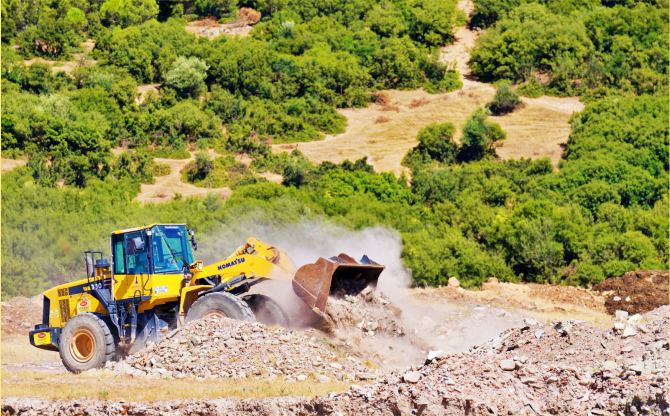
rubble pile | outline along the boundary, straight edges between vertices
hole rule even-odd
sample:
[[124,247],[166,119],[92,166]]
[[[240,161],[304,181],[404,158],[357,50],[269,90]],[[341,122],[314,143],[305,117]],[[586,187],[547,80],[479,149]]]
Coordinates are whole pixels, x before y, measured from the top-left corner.
[[329,332],[337,334],[341,331],[354,330],[362,335],[373,337],[380,334],[396,337],[405,335],[404,330],[397,320],[401,315],[401,311],[393,305],[385,294],[378,292],[374,292],[373,288],[368,286],[356,296],[345,295],[341,297],[329,297],[324,329]]
[[31,298],[18,296],[6,301],[2,302],[1,307],[2,323],[1,327],[3,336],[20,336],[22,337],[27,336],[28,332],[33,329],[36,324],[42,323],[42,308],[43,297],[41,295]]
[[544,326],[529,318],[523,328],[510,330],[466,353],[452,354],[432,352],[425,364],[400,373],[392,373],[383,381],[367,387],[357,388],[331,398],[327,408],[342,413],[373,414],[547,414],[589,413],[596,415],[619,414],[668,414],[668,306],[663,306],[643,316],[618,313],[614,328],[597,328],[582,322],[555,322]]
[[[2,411],[9,414],[131,414],[163,415],[324,414],[399,414],[434,415],[457,414],[513,415],[576,414],[599,415],[668,415],[668,305],[642,315],[630,316],[621,310],[616,314],[614,327],[598,328],[583,322],[567,321],[542,324],[530,318],[519,328],[509,330],[467,352],[451,354],[431,350],[424,363],[400,372],[393,372],[375,383],[367,386],[353,385],[349,391],[315,398],[299,397],[235,398],[168,400],[130,403],[90,399],[83,403],[75,401],[22,398],[3,398]],[[322,370],[335,363],[342,365],[342,372],[354,373],[361,368],[342,359],[317,344],[309,335],[228,320],[210,322],[204,320],[190,324],[169,339],[129,358],[127,365],[141,371],[173,367],[185,373],[213,377],[214,369],[238,374],[260,368],[274,374],[288,370],[287,379],[307,374],[319,355],[323,364],[314,366]],[[277,357],[286,363],[293,356],[295,367],[280,364]],[[307,356],[307,365],[299,364],[299,356]],[[208,364],[218,356],[222,356],[217,365]],[[238,361],[229,364],[231,357]]]
[[118,375],[130,375],[134,377],[165,378],[175,378],[194,377],[206,379],[223,378],[243,378],[252,377],[288,381],[302,381],[311,378],[318,382],[328,382],[332,380],[375,380],[381,375],[378,371],[362,364],[353,357],[345,357],[337,352],[337,346],[321,338],[315,330],[299,331],[289,331],[280,327],[268,327],[259,323],[250,323],[225,318],[220,320],[204,319],[190,323],[172,332],[157,344],[148,347],[120,362],[107,364],[106,370]]

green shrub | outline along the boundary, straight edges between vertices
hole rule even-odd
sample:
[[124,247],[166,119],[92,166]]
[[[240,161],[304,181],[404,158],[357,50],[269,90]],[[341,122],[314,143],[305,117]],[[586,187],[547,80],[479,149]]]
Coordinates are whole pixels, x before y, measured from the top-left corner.
[[538,98],[544,95],[544,88],[542,84],[535,78],[530,78],[532,79],[528,82],[519,86],[515,91],[519,95],[526,96],[530,98]]
[[518,94],[512,90],[510,83],[502,83],[497,88],[492,101],[485,106],[495,115],[503,115],[514,111],[521,103]]

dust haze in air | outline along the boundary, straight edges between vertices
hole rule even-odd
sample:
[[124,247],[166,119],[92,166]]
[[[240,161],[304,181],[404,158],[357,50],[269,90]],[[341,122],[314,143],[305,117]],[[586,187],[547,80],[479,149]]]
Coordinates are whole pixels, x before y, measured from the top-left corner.
[[[376,290],[388,295],[392,303],[403,311],[400,320],[408,336],[392,338],[382,337],[355,339],[361,342],[360,347],[387,363],[387,368],[398,368],[417,363],[423,359],[428,350],[442,350],[446,352],[465,352],[469,346],[478,344],[494,337],[513,325],[507,320],[493,316],[475,321],[470,318],[471,310],[463,310],[446,302],[434,304],[422,304],[415,299],[410,298],[408,289],[411,283],[411,272],[404,267],[401,260],[402,246],[401,236],[397,231],[377,226],[358,231],[354,231],[319,220],[304,221],[286,226],[280,226],[244,220],[224,225],[220,231],[206,238],[207,253],[199,253],[205,260],[219,261],[229,255],[249,237],[253,237],[284,250],[299,267],[314,262],[320,257],[327,258],[344,253],[359,261],[363,255],[386,267],[380,276]],[[313,325],[316,316],[293,292],[291,284],[267,281],[252,288],[252,292],[262,293],[270,296],[282,305],[296,327]]]

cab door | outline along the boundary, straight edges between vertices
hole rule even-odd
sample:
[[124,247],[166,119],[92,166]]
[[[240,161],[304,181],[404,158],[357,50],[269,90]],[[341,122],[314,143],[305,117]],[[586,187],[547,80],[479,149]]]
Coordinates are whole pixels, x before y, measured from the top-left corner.
[[149,248],[144,230],[140,230],[123,234],[117,234],[113,236],[114,269],[114,298],[118,300],[136,297],[151,296],[152,287],[150,279],[151,273],[151,266]]

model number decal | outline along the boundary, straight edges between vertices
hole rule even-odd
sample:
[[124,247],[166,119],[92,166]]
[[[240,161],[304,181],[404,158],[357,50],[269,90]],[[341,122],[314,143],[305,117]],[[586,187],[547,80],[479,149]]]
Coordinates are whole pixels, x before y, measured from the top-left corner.
[[236,265],[236,264],[244,262],[245,260],[244,258],[240,258],[231,262],[223,264],[218,266],[218,270],[222,270],[229,267]]
[[169,292],[168,291],[168,286],[156,286],[158,287],[154,287],[154,294],[165,293]]

